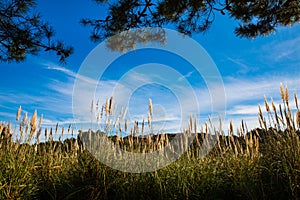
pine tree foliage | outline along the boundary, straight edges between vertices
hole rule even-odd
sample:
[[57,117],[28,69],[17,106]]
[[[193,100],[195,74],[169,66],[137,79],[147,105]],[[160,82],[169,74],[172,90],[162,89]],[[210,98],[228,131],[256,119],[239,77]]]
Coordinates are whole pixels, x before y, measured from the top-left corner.
[[175,27],[179,32],[190,35],[194,33],[206,32],[215,19],[216,12],[228,16],[238,21],[239,25],[235,29],[235,34],[240,37],[253,38],[268,35],[273,32],[280,26],[292,25],[299,22],[300,10],[300,0],[161,0],[157,1],[153,0],[121,0],[117,1],[99,0],[93,0],[103,6],[108,6],[107,16],[102,19],[81,19],[82,24],[92,27],[91,39],[95,41],[100,41],[115,34],[134,28],[153,27],[162,27],[171,26]]
[[20,62],[24,60],[28,54],[36,55],[39,51],[51,51],[55,52],[61,62],[65,62],[65,59],[73,52],[73,48],[69,46],[65,46],[62,41],[53,41],[54,31],[52,27],[46,22],[44,22],[39,14],[34,14],[33,10],[36,4],[36,0],[2,0],[0,3],[0,61],[5,62]]

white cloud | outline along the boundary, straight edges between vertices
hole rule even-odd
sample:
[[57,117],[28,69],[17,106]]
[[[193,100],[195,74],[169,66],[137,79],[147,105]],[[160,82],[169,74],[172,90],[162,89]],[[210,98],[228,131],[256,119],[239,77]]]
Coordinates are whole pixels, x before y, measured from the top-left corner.
[[[150,83],[154,80],[159,80],[159,77],[147,76],[147,74],[142,74],[135,71],[126,75],[123,80],[119,82],[114,80],[103,80],[99,81],[84,76],[78,75],[74,72],[68,69],[58,66],[52,65],[48,65],[48,69],[59,71],[65,75],[67,79],[53,80],[53,84],[48,85],[48,88],[55,92],[50,96],[28,96],[14,103],[22,103],[34,100],[39,100],[39,107],[54,112],[64,114],[72,114],[72,109],[77,109],[77,113],[82,114],[79,117],[82,124],[90,124],[91,120],[90,108],[92,99],[96,102],[99,97],[101,104],[104,104],[106,99],[113,95],[114,101],[119,107],[128,105],[130,97],[135,90],[136,85],[142,85],[145,83]],[[257,127],[258,123],[257,119],[258,103],[263,104],[264,94],[269,98],[274,98],[275,102],[279,103],[280,99],[279,86],[280,82],[288,86],[291,92],[296,91],[300,91],[299,87],[300,83],[299,74],[291,74],[287,76],[272,76],[256,77],[245,79],[230,77],[224,77],[224,84],[226,97],[227,113],[224,123],[225,128],[231,119],[235,126],[239,126],[242,119],[246,121],[249,128]],[[166,90],[160,88],[156,88],[152,91],[146,88],[140,92],[136,98],[146,100],[143,102],[148,102],[149,97],[147,91],[158,98],[153,103],[164,108],[159,110],[161,115],[156,115],[152,122],[162,125],[157,127],[166,131],[178,131],[179,126],[181,117],[186,118],[186,122],[190,114],[196,115],[197,106],[191,102],[192,93],[187,93],[178,105],[178,99],[166,95]],[[214,103],[215,108],[219,108],[225,102],[221,95],[223,88],[218,87],[210,88],[211,92],[205,86],[194,88],[200,112],[198,123],[203,124],[208,118],[208,116],[212,110],[212,102],[211,93],[215,94]],[[144,104],[136,104],[132,109],[137,112],[132,111],[130,118],[133,120],[146,120],[148,105]],[[77,77],[83,84],[79,87],[80,91],[80,105],[75,103],[72,108],[72,102],[74,83]],[[182,85],[175,85],[176,90],[180,91],[184,95],[189,89]],[[19,99],[13,93],[8,97],[0,94],[0,100],[4,101],[8,99]],[[56,124],[56,119],[44,119],[45,125],[52,125]],[[65,125],[74,119],[62,119],[58,120]],[[85,89],[92,85],[97,88],[91,91]],[[186,114],[181,113],[181,109],[185,111]],[[143,114],[138,110],[147,112]],[[188,76],[192,75],[192,72],[186,75]],[[82,128],[79,124],[78,128]]]
[[228,104],[236,103],[244,101],[259,100],[263,99],[265,95],[269,98],[274,97],[280,98],[279,86],[281,82],[289,88],[290,92],[295,91],[299,91],[300,79],[299,80],[300,73],[298,74],[291,74],[288,76],[273,76],[257,77],[253,78],[249,77],[246,81],[245,79],[228,78],[225,81],[225,85],[226,97]]
[[235,106],[231,109],[226,112],[229,115],[254,115],[258,113],[258,105],[237,105]]
[[247,63],[246,65],[246,61],[245,61],[242,59],[227,57],[227,61],[228,60],[237,65],[238,67],[239,65],[239,70],[235,73],[239,74],[243,74],[244,75],[250,72],[257,71],[258,69],[258,68],[254,66],[251,66]]
[[277,40],[262,47],[262,51],[266,52],[265,53],[264,55],[270,60],[275,61],[277,62],[290,60],[291,61],[299,61],[300,57],[300,48],[299,44],[300,42],[300,38],[299,36],[297,37],[292,39],[286,40],[284,39],[283,41]]
[[190,77],[194,72],[195,71],[191,71],[186,74],[178,78],[178,81],[182,81],[182,80]]

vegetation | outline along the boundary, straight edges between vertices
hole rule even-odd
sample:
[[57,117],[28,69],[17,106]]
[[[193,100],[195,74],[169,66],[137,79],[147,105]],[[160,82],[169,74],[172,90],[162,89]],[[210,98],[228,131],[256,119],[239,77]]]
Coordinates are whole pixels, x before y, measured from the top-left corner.
[[283,1],[285,0],[265,0],[251,1],[229,0],[221,0],[217,1],[213,0],[200,1],[196,0],[163,0],[159,1],[151,0],[122,0],[118,1],[98,0],[93,0],[101,5],[108,7],[107,15],[102,19],[83,19],[82,24],[91,26],[93,29],[91,36],[92,40],[102,40],[115,34],[135,28],[172,26],[182,33],[189,35],[207,31],[215,19],[216,13],[227,15],[240,23],[235,29],[236,35],[241,37],[252,38],[259,36],[269,35],[270,33],[274,32],[277,27],[291,25],[299,22],[300,10],[299,1],[295,0]]
[[[92,32],[90,38],[94,41],[101,41],[119,33],[137,28],[154,27],[174,27],[180,32],[189,35],[207,31],[212,23],[214,22],[216,13],[227,15],[240,23],[235,29],[235,34],[240,37],[253,38],[260,36],[268,35],[273,32],[279,27],[292,25],[299,22],[300,8],[298,0],[267,0],[251,1],[229,0],[221,0],[217,1],[213,0],[200,1],[196,0],[163,0],[159,1],[149,0],[122,0],[118,1],[98,0],[93,0],[108,10],[104,19],[82,19],[81,23],[92,28]],[[53,42],[54,34],[54,30],[48,23],[43,21],[40,14],[35,14],[33,10],[37,1],[35,0],[6,0],[0,2],[0,61],[9,62],[15,61],[20,62],[24,60],[28,54],[35,55],[42,51],[51,51],[55,52],[62,62],[73,53],[73,48],[69,46],[65,46],[62,41]],[[133,34],[135,42],[156,40],[159,42],[163,41],[160,30],[150,37],[148,33],[143,33],[141,36],[136,33]],[[133,38],[125,38],[130,40]]]
[[54,34],[54,30],[49,24],[41,19],[41,15],[37,13],[33,13],[33,9],[36,4],[36,0],[6,0],[0,2],[0,61],[9,62],[15,61],[18,62],[24,61],[24,60],[28,54],[36,55],[39,51],[52,51],[56,53],[59,57],[61,62],[64,62],[66,58],[70,56],[73,51],[73,47],[65,46],[62,41],[53,41]]
[[[122,172],[111,168],[101,163],[87,150],[80,137],[54,141],[52,135],[57,134],[64,135],[64,129],[58,134],[58,124],[55,129],[45,130],[46,142],[40,142],[42,118],[38,123],[36,111],[29,123],[25,119],[20,122],[21,108],[17,112],[18,131],[12,128],[10,124],[0,124],[0,137],[0,199],[140,199],[294,199],[300,199],[300,113],[296,93],[294,99],[297,110],[294,117],[291,109],[288,89],[281,86],[282,104],[276,107],[274,102],[269,103],[265,98],[266,117],[259,106],[258,118],[261,126],[254,130],[248,131],[244,122],[235,132],[232,123],[227,134],[220,128],[216,128],[210,123],[205,124],[199,134],[196,120],[191,118],[190,124],[181,138],[180,144],[183,144],[187,135],[197,132],[195,139],[186,152],[175,162],[163,168],[153,172],[139,173]],[[175,135],[162,133],[155,135],[149,135],[145,137],[129,136],[124,138],[117,135],[108,138],[121,148],[127,151],[137,151],[144,153],[156,150],[165,145],[169,145]],[[212,137],[216,138],[217,142],[209,153],[205,156],[199,156],[201,145],[209,145],[205,141]],[[105,113],[110,114],[111,103],[107,103],[103,107]],[[107,129],[102,132],[92,132],[80,133],[81,137],[85,134],[104,134]],[[17,142],[12,139],[13,135],[19,133]],[[66,132],[72,133],[71,125]],[[148,108],[151,114],[151,103]]]

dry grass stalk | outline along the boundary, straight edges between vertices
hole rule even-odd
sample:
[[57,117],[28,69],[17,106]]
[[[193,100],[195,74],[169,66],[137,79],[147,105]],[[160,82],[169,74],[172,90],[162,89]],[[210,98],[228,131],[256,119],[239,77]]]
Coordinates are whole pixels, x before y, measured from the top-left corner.
[[37,124],[37,111],[35,110],[31,120],[30,124],[32,128],[36,128]]
[[297,96],[295,91],[294,93],[294,99],[297,110],[299,110]]
[[229,133],[230,136],[232,136],[234,132],[233,128],[233,124],[231,120],[230,122]]
[[197,136],[197,118],[195,116],[194,121],[194,132]]
[[104,113],[104,108],[106,107],[102,106],[101,111],[100,118],[102,118]]
[[5,126],[2,122],[0,125],[0,134],[1,134]]
[[120,134],[122,132],[122,128],[120,120],[118,125],[119,129]]
[[257,157],[259,153],[259,141],[257,137],[256,136],[254,137],[255,141],[255,157]]
[[16,116],[16,121],[18,121],[19,120],[21,116],[21,112],[22,110],[21,105],[18,109]]
[[246,125],[245,126],[245,122],[246,121],[242,120],[242,130],[240,134],[241,134],[240,137],[241,135],[244,136],[244,133],[247,131],[245,127]]
[[270,112],[270,108],[266,98],[266,96],[264,96],[264,100],[265,106],[267,112]]
[[289,102],[289,92],[288,87],[286,87],[285,92],[285,100],[288,105]]
[[153,100],[149,99],[149,106],[148,104],[149,108],[149,113],[152,118],[153,110],[152,101]]
[[259,117],[263,122],[263,114],[261,108],[260,104],[259,106],[258,104],[259,112]]
[[55,133],[58,133],[58,124],[59,126],[58,121],[56,124]]
[[30,135],[28,139],[31,140],[31,137],[32,139],[34,133],[36,132],[38,124],[37,119],[37,111],[35,110],[30,123],[31,128],[30,133]]
[[112,107],[113,109],[113,96],[112,96],[109,101],[109,105],[108,109],[110,109],[108,111],[111,116],[113,112]]
[[48,129],[46,127],[45,132],[45,138],[47,138],[48,133]]
[[94,100],[92,98],[91,104],[91,108],[90,111],[92,115],[94,112]]
[[27,122],[25,129],[25,133],[27,133],[29,129],[29,124]]
[[205,133],[206,135],[209,134],[209,128],[207,122],[205,124]]
[[299,129],[300,127],[300,110],[297,110],[295,118],[296,124]]
[[40,127],[39,129],[36,136],[37,138],[37,143],[40,143],[40,137],[42,130]]
[[[23,125],[24,124],[20,123],[19,127],[19,131],[22,135],[23,131]],[[1,134],[1,130],[0,132]]]
[[43,115],[40,115],[39,124],[40,127],[42,125]]
[[21,125],[23,125],[27,124],[27,121],[28,115],[26,111],[22,119]]
[[291,120],[289,116],[289,115],[286,110],[284,110],[284,114],[287,126],[288,129],[291,129],[292,125],[291,127]]
[[96,104],[96,110],[99,110],[100,101],[99,97]]
[[70,133],[71,126],[71,122],[68,127],[67,132]]
[[274,114],[277,125],[278,127],[279,125],[279,119],[277,114],[277,110],[274,102],[272,99],[272,107]]
[[190,115],[189,122],[189,127],[188,125],[189,129],[189,132],[193,132],[192,131],[193,124],[192,115]]
[[282,124],[285,126],[284,118],[281,104],[279,104],[279,108],[281,120]]
[[53,139],[53,130],[51,126],[49,135],[48,140],[49,141],[51,142]]
[[148,126],[150,129],[151,125],[151,117],[149,113],[148,115]]
[[96,120],[98,124],[101,116],[101,115],[100,111],[98,111],[97,113],[97,117]]
[[109,112],[109,105],[108,100],[109,102],[108,98],[106,98],[105,109],[106,116],[108,116]]
[[282,101],[285,102],[286,98],[285,94],[285,90],[282,83],[280,83],[280,90]]
[[127,124],[127,120],[125,118],[124,127],[125,132],[127,132],[127,128],[128,128]]
[[144,135],[144,131],[145,121],[143,118],[142,125],[142,135]]

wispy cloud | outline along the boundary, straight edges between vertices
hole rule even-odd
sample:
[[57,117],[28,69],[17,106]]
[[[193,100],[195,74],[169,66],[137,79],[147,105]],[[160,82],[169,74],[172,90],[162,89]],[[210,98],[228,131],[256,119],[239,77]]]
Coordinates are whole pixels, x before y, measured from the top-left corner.
[[49,62],[50,63],[46,63],[43,65],[47,66],[47,69],[52,70],[54,70],[62,72],[70,77],[74,79],[78,79],[90,84],[97,84],[98,82],[98,80],[93,79],[89,77],[80,75],[80,74],[73,71],[57,65],[53,63]]
[[[194,87],[190,93],[185,93],[191,89],[180,84],[180,80],[174,81],[175,87],[177,92],[181,92],[185,98],[179,99],[170,91],[161,87],[152,87],[143,85],[146,83],[159,82],[167,77],[159,77],[149,76],[138,71],[134,71],[126,75],[121,81],[111,80],[97,80],[81,75],[69,69],[56,65],[46,65],[48,70],[53,70],[61,73],[60,79],[52,79],[43,95],[35,94],[23,94],[11,92],[9,93],[0,93],[0,102],[4,102],[13,99],[17,109],[18,105],[31,105],[31,102],[35,102],[36,109],[44,110],[58,116],[45,116],[44,125],[47,126],[54,125],[57,121],[62,124],[68,124],[73,121],[72,115],[75,108],[81,114],[79,121],[85,124],[91,123],[91,117],[90,108],[92,99],[100,99],[100,102],[105,103],[105,99],[114,96],[114,101],[119,106],[130,106],[130,101],[135,101],[131,108],[130,115],[130,120],[139,120],[146,119],[148,108],[147,104],[149,97],[153,97],[154,109],[154,115],[153,122],[157,124],[157,129],[163,129],[167,131],[179,131],[182,127],[182,117],[186,123],[190,114],[197,115],[201,118],[198,123],[203,123],[211,112],[212,106],[221,105],[225,102],[221,97],[215,96],[214,103],[211,96],[212,92],[205,85]],[[224,77],[224,88],[218,87],[213,88],[215,94],[219,94],[225,88],[227,113],[224,124],[229,123],[230,119],[234,122],[235,126],[239,126],[241,119],[245,120],[250,128],[257,126],[257,121],[258,103],[263,104],[263,97],[273,98],[278,104],[280,99],[279,88],[280,82],[288,86],[291,92],[300,90],[299,86],[300,84],[299,73],[279,76],[267,75],[244,79],[237,77]],[[74,84],[76,79],[81,81],[79,96],[80,100],[77,105],[74,101]],[[190,102],[194,91],[196,96],[197,106]],[[97,87],[90,91],[85,89],[92,85]],[[191,76],[193,72],[188,72],[185,77]],[[135,88],[136,85],[144,86],[140,88]],[[10,117],[14,118],[15,114],[11,114]],[[1,113],[6,115],[9,113],[3,112]],[[84,128],[79,125],[78,128]]]
[[227,57],[227,61],[228,60],[233,63],[239,67],[238,72],[237,70],[236,74],[240,74],[243,75],[248,74],[248,73],[257,71],[258,69],[257,67],[249,64],[245,61],[243,59]]
[[234,106],[229,110],[227,112],[228,115],[257,115],[258,111],[258,105],[238,105]]
[[194,72],[195,71],[191,71],[186,74],[178,78],[178,81],[182,81],[182,80],[190,77]]
[[285,61],[300,61],[300,45],[299,47],[300,40],[300,36],[297,37],[292,39],[286,40],[281,41],[277,40],[271,43],[269,43],[262,47],[262,51],[265,52],[264,54],[268,59],[276,62]]

